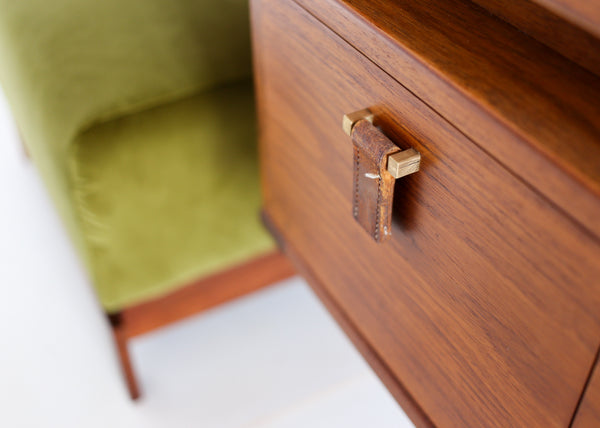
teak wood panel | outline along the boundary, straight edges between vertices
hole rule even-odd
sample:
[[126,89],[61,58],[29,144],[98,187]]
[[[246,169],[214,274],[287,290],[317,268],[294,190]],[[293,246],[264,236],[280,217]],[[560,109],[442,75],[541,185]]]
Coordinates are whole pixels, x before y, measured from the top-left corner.
[[600,364],[597,360],[597,362],[580,404],[572,426],[574,428],[595,428],[600,427]]
[[[592,365],[600,336],[600,272],[598,243],[560,213],[553,206],[391,78],[296,4],[289,1],[253,0],[252,5],[261,138],[262,177],[266,211],[285,241],[289,241],[332,299],[433,422],[439,426],[566,426],[570,421]],[[404,149],[411,145],[422,153],[421,172],[397,181],[391,242],[377,245],[354,220],[351,212],[352,178],[352,144],[341,128],[342,114],[371,106],[378,126]]]
[[414,1],[409,0],[295,0],[386,71],[513,172],[541,192],[558,207],[600,238],[600,107],[600,78],[467,0]]
[[554,11],[558,15],[562,16],[600,38],[600,2],[597,0],[533,0],[543,6]]
[[555,12],[544,7],[531,0],[521,0],[517,2],[510,0],[473,0],[478,4],[493,14],[510,23],[568,58],[600,76],[600,40],[581,28],[569,22]]

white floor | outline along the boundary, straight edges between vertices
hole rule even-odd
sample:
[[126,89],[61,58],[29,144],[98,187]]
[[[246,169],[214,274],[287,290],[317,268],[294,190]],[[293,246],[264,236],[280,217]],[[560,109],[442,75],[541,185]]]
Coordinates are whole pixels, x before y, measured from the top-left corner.
[[198,316],[134,340],[130,348],[143,393],[142,400],[134,404],[126,396],[107,325],[83,271],[46,194],[36,170],[23,154],[6,104],[0,92],[0,427],[82,427],[121,427],[296,428],[411,427],[410,422],[303,281],[295,278]]

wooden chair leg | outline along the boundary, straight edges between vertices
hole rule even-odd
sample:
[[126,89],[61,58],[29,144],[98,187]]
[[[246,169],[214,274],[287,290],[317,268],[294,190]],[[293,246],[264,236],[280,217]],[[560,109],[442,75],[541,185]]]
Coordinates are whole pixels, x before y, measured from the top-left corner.
[[278,251],[258,257],[242,264],[200,279],[165,296],[124,309],[120,312],[113,314],[108,314],[119,356],[123,373],[132,399],[137,399],[140,395],[127,347],[127,340],[169,324],[262,288],[295,274],[293,267],[285,256]]
[[140,397],[140,393],[131,362],[128,350],[127,343],[128,336],[127,335],[124,327],[123,318],[121,313],[117,313],[115,314],[108,314],[108,316],[112,329],[115,342],[117,349],[122,371],[124,376],[129,393],[132,400],[136,400]]

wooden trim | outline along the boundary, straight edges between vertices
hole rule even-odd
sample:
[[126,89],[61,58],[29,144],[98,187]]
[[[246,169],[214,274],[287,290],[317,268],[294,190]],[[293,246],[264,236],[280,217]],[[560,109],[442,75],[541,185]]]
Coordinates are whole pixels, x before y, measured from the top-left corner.
[[583,392],[577,405],[571,422],[569,426],[575,428],[597,427],[600,426],[600,348],[596,354],[595,361],[584,387]]
[[124,309],[121,313],[125,335],[129,338],[143,334],[244,295],[294,275],[295,271],[284,255],[278,252],[273,252],[232,268],[198,280],[166,296],[143,303]]
[[114,314],[109,314],[108,318],[111,325],[114,339],[116,346],[121,367],[129,394],[132,400],[137,400],[140,396],[139,388],[136,379],[131,362],[127,345],[127,337],[125,333],[123,321],[121,312]]
[[308,283],[332,316],[364,358],[411,420],[418,427],[432,427],[435,426],[409,393],[393,374],[390,369],[363,337],[347,316],[331,297],[321,282],[304,262],[299,255],[285,240],[281,232],[274,224],[267,213],[263,211],[262,216],[263,222],[269,231],[280,245],[286,256],[290,259],[297,270]]
[[516,2],[511,0],[473,0],[480,6],[556,51],[572,61],[600,76],[600,39],[569,21],[554,10],[544,7],[539,0],[521,0]]
[[273,252],[229,269],[198,280],[168,295],[137,305],[124,309],[120,312],[113,314],[108,314],[123,373],[130,396],[134,401],[140,397],[140,393],[131,362],[127,346],[128,339],[151,331],[252,292],[297,274],[285,256],[279,252]]
[[551,10],[559,16],[563,17],[583,29],[589,32],[595,36],[600,38],[600,6],[597,2],[589,0],[532,0],[541,6]]

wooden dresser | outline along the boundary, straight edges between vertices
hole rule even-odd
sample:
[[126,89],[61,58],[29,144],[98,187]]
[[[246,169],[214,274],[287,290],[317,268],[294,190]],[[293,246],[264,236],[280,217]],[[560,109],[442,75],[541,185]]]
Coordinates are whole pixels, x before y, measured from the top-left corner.
[[600,341],[600,5],[597,0],[476,0],[396,0],[251,0],[265,221],[282,247],[417,426],[462,427],[600,427],[600,367],[594,372]]

